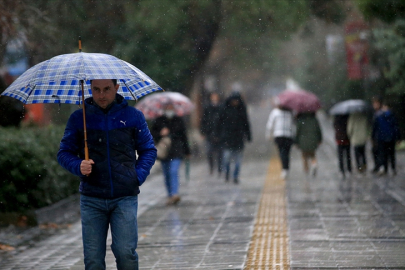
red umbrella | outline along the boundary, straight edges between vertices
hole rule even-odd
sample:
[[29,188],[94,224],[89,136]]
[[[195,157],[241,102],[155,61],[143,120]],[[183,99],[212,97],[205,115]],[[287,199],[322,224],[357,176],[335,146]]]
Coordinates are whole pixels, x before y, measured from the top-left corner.
[[286,90],[282,92],[277,96],[279,103],[279,105],[288,109],[295,111],[296,113],[315,112],[321,108],[320,101],[316,95],[310,92],[303,90]]
[[163,115],[165,110],[166,105],[171,104],[173,105],[176,116],[184,116],[190,114],[194,108],[194,105],[189,98],[182,94],[177,92],[160,92],[158,93],[151,94],[141,99],[135,106],[138,109],[142,111],[146,119],[153,119]]

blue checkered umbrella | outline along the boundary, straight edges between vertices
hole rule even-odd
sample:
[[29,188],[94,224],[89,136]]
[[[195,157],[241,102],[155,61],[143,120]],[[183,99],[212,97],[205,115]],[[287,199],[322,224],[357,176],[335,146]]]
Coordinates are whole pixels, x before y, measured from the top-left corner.
[[[81,52],[81,42],[79,39],[79,53],[66,54],[57,56],[36,65],[25,72],[4,91],[1,95],[13,97],[21,101],[26,104],[35,103],[58,103],[79,104],[84,102],[85,97],[91,96],[90,81],[94,79],[117,79],[120,86],[117,92],[127,99],[137,99],[150,93],[163,89],[158,85],[139,69],[132,65],[111,55],[96,53],[87,53]],[[85,114],[85,106],[83,106],[84,137],[85,145],[85,160],[89,159],[88,153]]]
[[38,64],[28,70],[24,73],[5,90],[1,95],[13,97],[21,101],[26,104],[35,103],[57,103],[80,104],[82,96],[81,85],[80,81],[84,80],[84,97],[91,97],[90,80],[97,79],[116,79],[120,85],[118,93],[126,99],[131,99],[135,100],[139,98],[155,91],[162,90],[162,88],[140,70],[134,66],[126,62],[111,55],[96,53],[88,53],[81,52],[75,53],[60,55]]

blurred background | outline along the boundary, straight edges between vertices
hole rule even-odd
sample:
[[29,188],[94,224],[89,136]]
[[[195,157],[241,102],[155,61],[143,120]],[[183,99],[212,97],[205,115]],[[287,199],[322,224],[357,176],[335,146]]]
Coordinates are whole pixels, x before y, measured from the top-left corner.
[[[78,51],[78,37],[82,36],[84,52],[98,52],[112,54],[135,65],[147,74],[166,90],[180,92],[190,97],[198,105],[190,124],[196,126],[208,93],[215,91],[225,96],[234,89],[242,92],[248,104],[264,104],[274,95],[287,88],[286,83],[311,91],[320,97],[324,109],[328,109],[338,101],[355,98],[368,100],[375,95],[385,96],[393,100],[396,113],[404,116],[405,79],[403,72],[405,65],[405,0],[269,0],[265,1],[195,0],[164,1],[144,0],[70,0],[47,0],[29,1],[1,0],[0,5],[0,64],[0,92],[29,67],[57,55]],[[56,105],[26,105],[24,120],[43,126],[51,122],[64,124],[73,107],[68,105],[62,110]],[[1,125],[11,125],[20,118],[13,121],[8,112],[21,109],[18,103],[9,107],[10,100],[1,97]]]
[[[131,63],[146,73],[165,90],[179,92],[191,98],[197,107],[188,119],[190,130],[198,130],[202,110],[210,92],[218,92],[223,98],[233,91],[240,91],[249,106],[271,108],[272,97],[288,88],[301,88],[315,93],[320,99],[325,112],[337,102],[348,99],[363,99],[369,101],[376,95],[389,99],[398,118],[403,132],[405,128],[405,0],[265,0],[238,1],[226,0],[174,0],[168,1],[146,0],[0,0],[0,93],[27,69],[38,63],[60,54],[78,52],[78,37],[81,36],[84,52],[95,52],[111,54]],[[21,167],[13,173],[2,169],[2,179],[21,177],[23,182],[29,176],[16,161],[23,157],[33,155],[33,147],[52,148],[56,152],[63,128],[69,116],[78,107],[71,105],[41,104],[25,105],[11,98],[0,96],[0,126],[13,128],[0,130],[2,153],[8,153],[1,166],[11,168]],[[33,179],[48,178],[48,186],[55,186],[52,182],[54,178],[67,177],[54,160],[46,169],[40,161],[33,173],[33,162],[29,164]],[[17,136],[28,133],[20,130],[32,128],[39,128],[33,136],[40,136],[45,133],[47,137],[34,145],[27,135],[25,141]],[[38,198],[48,196],[39,207],[65,196],[35,194]],[[10,186],[2,189],[11,196],[16,184],[7,182]],[[27,194],[21,194],[20,201],[30,201]],[[71,190],[76,190],[76,183],[72,180]],[[54,146],[46,145],[54,137]],[[20,152],[25,146],[27,150],[25,156]],[[0,196],[0,201],[8,200]],[[14,151],[18,147],[18,156]]]

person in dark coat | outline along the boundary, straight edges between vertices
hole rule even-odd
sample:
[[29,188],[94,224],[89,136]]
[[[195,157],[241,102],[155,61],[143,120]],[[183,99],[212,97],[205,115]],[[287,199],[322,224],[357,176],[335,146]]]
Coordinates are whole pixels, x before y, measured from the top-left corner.
[[188,158],[190,155],[190,151],[185,123],[181,117],[175,115],[173,104],[167,104],[165,108],[165,112],[163,116],[156,118],[151,127],[151,133],[156,144],[158,144],[160,140],[166,136],[169,136],[171,140],[171,146],[166,157],[161,159],[161,163],[166,187],[168,195],[167,205],[177,204],[180,200],[179,191],[179,168],[184,157]]
[[207,154],[208,161],[210,173],[212,175],[215,167],[217,167],[218,174],[220,175],[222,171],[222,149],[216,127],[218,123],[219,117],[221,110],[220,98],[218,94],[214,92],[209,95],[210,103],[204,109],[204,110],[200,125],[200,131],[206,140]]
[[142,112],[128,105],[127,101],[117,93],[119,86],[116,79],[99,79],[91,81],[92,97],[85,99],[85,110],[87,131],[88,157],[85,149],[83,108],[72,113],[67,123],[57,156],[59,164],[76,176],[80,177],[80,207],[82,226],[82,234],[85,269],[105,269],[106,241],[109,228],[112,236],[112,243],[111,248],[115,256],[118,269],[138,269],[138,255],[136,251],[138,240],[137,213],[139,188],[145,181],[156,159],[156,150],[153,140]]
[[373,129],[373,137],[377,141],[378,153],[378,165],[375,171],[379,171],[381,166],[385,169],[379,173],[381,174],[388,174],[388,162],[390,161],[392,170],[394,175],[396,175],[396,158],[395,147],[396,143],[400,141],[400,132],[398,122],[396,118],[390,109],[387,103],[383,103],[382,109],[380,114],[376,118],[374,122]]
[[317,172],[318,165],[316,155],[316,151],[323,139],[322,131],[318,120],[315,112],[308,112],[306,113],[299,113],[296,117],[296,137],[295,141],[298,148],[301,150],[302,154],[303,166],[305,174],[309,174],[314,177],[316,176]]
[[220,137],[220,142],[223,147],[223,164],[225,172],[225,177],[226,181],[229,181],[231,167],[231,163],[234,163],[233,181],[236,185],[239,181],[239,174],[241,165],[244,146],[245,141],[251,141],[251,132],[246,107],[239,92],[234,92],[226,99],[225,104],[219,118],[218,127],[218,133]]
[[347,124],[349,115],[335,115],[333,124],[335,131],[335,139],[337,146],[338,159],[339,163],[339,168],[341,173],[341,177],[344,179],[346,176],[345,171],[344,160],[346,158],[347,170],[350,175],[352,171],[351,160],[351,155],[350,151],[351,147],[349,138],[347,132]]

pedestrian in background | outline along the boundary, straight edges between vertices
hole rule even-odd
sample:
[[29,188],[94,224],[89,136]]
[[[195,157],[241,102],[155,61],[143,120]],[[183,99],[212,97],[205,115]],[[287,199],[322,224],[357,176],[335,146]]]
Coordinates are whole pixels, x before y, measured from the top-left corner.
[[242,160],[245,141],[251,141],[251,134],[250,125],[246,108],[241,96],[238,92],[233,92],[226,100],[223,108],[221,112],[217,128],[220,138],[220,142],[223,147],[223,167],[225,171],[225,179],[227,183],[230,177],[231,165],[234,164],[233,179],[235,184],[239,183],[239,176]]
[[266,140],[270,140],[274,137],[274,141],[277,146],[279,151],[279,155],[282,165],[282,169],[281,178],[285,179],[288,174],[289,169],[290,157],[290,151],[294,141],[295,135],[295,125],[292,112],[289,110],[278,105],[277,107],[272,110],[269,116],[266,126],[266,135],[265,133]]
[[85,269],[105,269],[106,244],[108,229],[111,228],[112,242],[111,248],[116,259],[117,269],[138,269],[138,255],[136,251],[138,239],[137,216],[139,187],[144,183],[156,158],[156,151],[153,140],[144,117],[142,113],[133,107],[128,105],[127,101],[117,93],[119,86],[116,80],[99,79],[91,81],[91,87],[92,97],[86,99],[85,104],[87,124],[87,140],[90,159],[85,161],[83,123],[83,109],[76,110],[69,118],[60,146],[57,156],[59,164],[72,173],[80,177],[80,205]]
[[[347,133],[347,126],[349,115],[345,114],[346,115],[335,115],[333,124],[335,132],[335,141],[337,145],[338,164],[342,179],[345,179],[348,173],[350,177],[352,171],[351,160],[351,149],[350,140]],[[346,168],[345,170],[345,160],[346,162]],[[346,169],[348,171],[346,175]]]
[[186,128],[183,119],[175,114],[173,105],[170,103],[164,106],[164,115],[161,116],[155,119],[151,127],[151,132],[156,144],[158,144],[160,140],[168,136],[171,140],[170,148],[166,156],[160,159],[164,178],[165,186],[168,194],[167,205],[175,205],[180,201],[179,188],[179,169],[184,158],[189,158],[190,154],[190,150],[188,142],[188,138]]
[[206,142],[207,155],[210,174],[212,175],[216,167],[218,175],[221,175],[222,169],[222,147],[220,143],[219,135],[217,132],[217,127],[221,110],[220,97],[218,93],[212,92],[209,96],[209,103],[204,109],[203,114],[200,125],[200,131],[204,138]]
[[296,120],[296,142],[298,147],[302,153],[304,173],[316,176],[317,170],[317,166],[316,151],[322,141],[322,131],[318,120],[314,111],[310,113],[301,113],[297,115]]
[[380,167],[383,166],[383,171],[380,172],[380,174],[388,174],[388,163],[392,163],[391,164],[393,175],[396,175],[396,153],[395,149],[396,143],[400,141],[400,132],[398,122],[391,110],[385,101],[382,106],[381,112],[375,120],[373,128],[373,137],[377,139],[379,161],[377,171],[379,171]]
[[355,159],[357,167],[358,172],[363,173],[367,170],[367,161],[365,149],[366,145],[371,133],[370,119],[366,113],[354,113],[349,116],[347,126],[347,132],[350,142],[354,149]]
[[382,98],[378,96],[376,96],[372,98],[372,104],[374,111],[372,123],[372,133],[371,137],[372,143],[372,152],[374,164],[374,169],[373,167],[372,173],[376,173],[378,172],[381,165],[380,163],[380,159],[378,143],[377,133],[374,128],[376,125],[376,120],[378,117],[382,112],[381,107],[382,109]]

